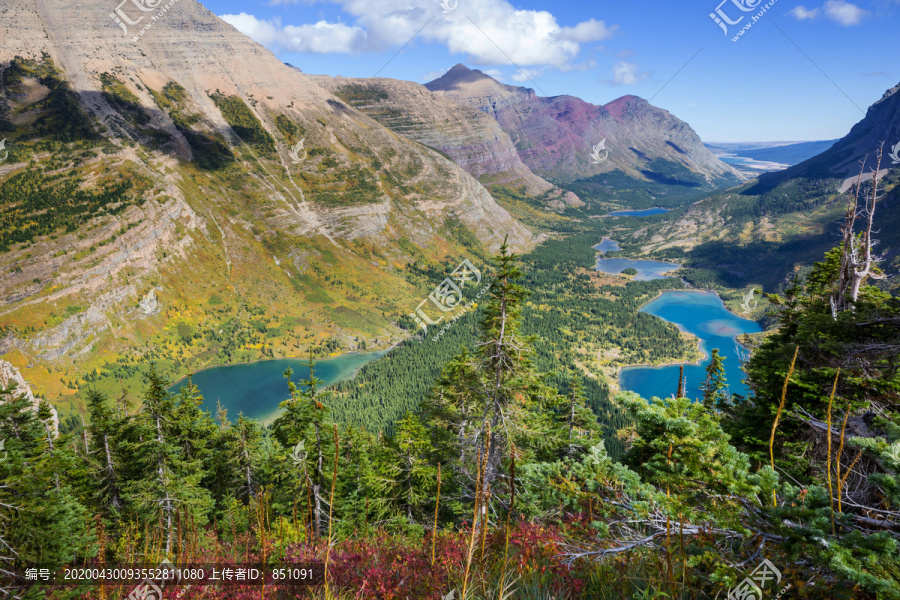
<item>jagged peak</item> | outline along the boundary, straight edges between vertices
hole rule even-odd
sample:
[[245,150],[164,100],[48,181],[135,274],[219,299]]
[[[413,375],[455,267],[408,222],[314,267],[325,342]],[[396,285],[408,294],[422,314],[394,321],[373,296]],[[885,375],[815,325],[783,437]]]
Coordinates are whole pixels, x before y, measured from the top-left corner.
[[870,109],[875,107],[884,102],[890,98],[896,95],[900,92],[900,82],[895,86],[887,90],[882,97],[871,106]]

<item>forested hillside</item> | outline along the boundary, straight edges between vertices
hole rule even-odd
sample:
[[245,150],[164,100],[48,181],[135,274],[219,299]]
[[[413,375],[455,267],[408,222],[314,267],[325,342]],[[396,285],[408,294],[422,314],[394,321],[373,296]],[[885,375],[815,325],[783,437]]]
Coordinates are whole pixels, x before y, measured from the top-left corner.
[[[522,332],[534,337],[535,361],[538,368],[548,374],[550,385],[564,393],[569,393],[574,377],[579,380],[589,405],[597,414],[612,455],[619,456],[622,446],[615,434],[625,423],[621,409],[613,402],[607,382],[595,375],[605,367],[641,363],[662,363],[694,355],[692,345],[681,337],[676,327],[648,314],[638,312],[639,308],[663,289],[680,289],[682,285],[678,279],[626,283],[621,278],[612,285],[596,285],[588,270],[594,265],[598,233],[588,232],[546,242],[522,258],[525,271],[523,283],[530,293],[522,308]],[[480,310],[475,310],[460,319],[436,341],[433,331],[402,343],[385,358],[365,366],[353,380],[336,384],[330,404],[336,420],[372,431],[392,428],[393,423],[409,411],[417,410],[422,399],[435,383],[444,364],[463,347],[470,347],[477,338]],[[602,354],[617,350],[615,361],[603,360]]]
[[[733,399],[722,393],[721,365],[712,360],[704,398],[677,397],[652,402],[622,393],[624,457],[614,462],[577,377],[564,392],[552,384],[569,376],[539,369],[540,355],[522,325],[529,297],[527,265],[564,264],[564,242],[538,260],[520,262],[501,247],[475,336],[447,363],[415,412],[398,421],[391,436],[333,423],[328,395],[314,378],[285,382],[292,395],[269,430],[245,418],[205,412],[197,389],[187,385],[174,397],[154,368],[148,372],[139,412],[117,411],[101,393],[90,393],[90,426],[56,439],[49,433],[48,410],[34,411],[7,388],[0,409],[0,434],[6,441],[7,458],[0,463],[0,506],[6,518],[0,532],[9,565],[0,586],[26,598],[119,598],[130,590],[90,581],[50,588],[11,577],[32,564],[101,566],[134,563],[295,565],[320,569],[322,584],[291,593],[313,598],[398,597],[533,598],[715,597],[740,588],[764,565],[770,574],[760,582],[774,594],[792,590],[802,597],[898,598],[899,420],[897,300],[865,284],[867,263],[849,252],[855,240],[867,243],[865,222],[857,227],[848,215],[848,236],[786,297],[771,297],[782,329],[758,349],[748,369],[757,396]],[[216,588],[197,584],[178,588],[181,598],[246,598],[287,593],[284,586]]]

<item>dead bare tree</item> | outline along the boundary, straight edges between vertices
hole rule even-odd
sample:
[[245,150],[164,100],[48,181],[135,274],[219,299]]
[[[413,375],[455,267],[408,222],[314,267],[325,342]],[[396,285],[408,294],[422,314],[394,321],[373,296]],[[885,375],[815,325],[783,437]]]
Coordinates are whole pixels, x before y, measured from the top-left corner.
[[[883,144],[876,152],[876,166],[872,174],[871,187],[863,191],[863,179],[865,166],[868,156],[862,161],[863,165],[855,183],[850,189],[848,195],[848,204],[844,224],[841,230],[843,240],[842,247],[840,271],[837,289],[831,300],[832,312],[835,319],[839,313],[852,308],[858,298],[861,286],[868,278],[883,279],[884,275],[877,272],[877,263],[879,259],[873,252],[874,242],[872,238],[876,204],[879,199],[879,174],[883,151]],[[861,218],[864,222],[863,231],[856,233],[856,220]],[[860,209],[860,198],[862,194],[864,205]]]

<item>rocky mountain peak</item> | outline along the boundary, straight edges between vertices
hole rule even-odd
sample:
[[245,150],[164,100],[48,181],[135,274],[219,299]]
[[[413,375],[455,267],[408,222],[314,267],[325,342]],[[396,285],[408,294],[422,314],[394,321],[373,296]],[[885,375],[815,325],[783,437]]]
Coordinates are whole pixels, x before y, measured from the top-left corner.
[[[659,159],[673,164],[674,168],[700,175],[709,182],[736,183],[744,178],[734,170],[714,157],[689,125],[638,96],[626,95],[601,107],[570,95],[546,97],[536,95],[532,89],[503,84],[480,71],[457,65],[442,77],[424,85],[430,91],[492,116],[514,142],[524,164],[536,174],[552,182],[568,182],[618,170],[633,178],[644,180],[649,164]],[[591,158],[594,145],[605,139],[612,151],[608,160],[596,161]]]
[[895,96],[900,90],[900,82],[896,85],[885,92],[881,99],[874,103],[870,109],[884,102],[890,98]]
[[648,101],[638,96],[632,95],[625,95],[605,105],[604,108],[619,122],[628,115],[651,106]]
[[531,89],[503,84],[494,78],[477,69],[471,69],[459,62],[442,76],[423,85],[429,90],[435,92],[457,92],[467,89],[476,89],[480,91],[492,89],[516,93],[534,93]]

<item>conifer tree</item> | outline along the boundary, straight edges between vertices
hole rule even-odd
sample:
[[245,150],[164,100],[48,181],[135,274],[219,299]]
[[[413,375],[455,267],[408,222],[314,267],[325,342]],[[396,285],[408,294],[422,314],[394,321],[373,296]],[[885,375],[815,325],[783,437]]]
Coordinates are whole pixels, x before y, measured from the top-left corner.
[[106,404],[106,397],[95,389],[88,391],[87,400],[90,423],[88,428],[93,446],[92,456],[87,457],[93,467],[91,472],[92,488],[97,505],[107,517],[118,519],[123,508],[123,503],[121,486],[122,482],[117,463],[119,458],[115,432],[120,429],[121,422]]
[[[516,263],[516,257],[504,242],[495,260],[494,278],[482,317],[480,338],[473,353],[464,351],[446,365],[438,382],[423,404],[420,418],[427,429],[433,446],[432,467],[439,462],[452,469],[455,481],[445,481],[447,496],[474,498],[476,489],[491,489],[498,477],[503,485],[507,478],[502,477],[503,459],[512,442],[522,453],[522,459],[548,460],[564,452],[568,444],[567,432],[562,434],[565,421],[563,405],[565,401],[556,390],[547,384],[548,375],[538,373],[533,363],[533,339],[520,333],[522,304],[528,293],[519,282],[524,275]],[[486,458],[483,471],[479,466],[483,452]]]
[[312,496],[313,510],[312,528],[318,536],[327,529],[325,503],[323,496],[326,484],[331,478],[325,474],[325,459],[330,439],[327,430],[328,409],[324,402],[330,396],[330,392],[318,393],[319,386],[325,382],[315,376],[315,364],[310,354],[308,366],[310,372],[308,378],[298,381],[300,387],[289,379],[293,372],[289,369],[285,372],[291,397],[280,404],[283,412],[273,424],[274,435],[284,448],[291,451],[303,442],[302,459],[294,462],[301,471]]
[[380,492],[396,506],[398,512],[406,517],[410,523],[420,522],[423,516],[422,509],[433,497],[437,468],[428,460],[432,445],[427,429],[418,418],[410,413],[397,424],[395,434],[386,442],[391,454],[381,479]]
[[723,409],[728,401],[726,390],[727,382],[724,365],[724,359],[720,354],[718,349],[714,348],[711,353],[711,357],[710,362],[706,369],[707,379],[701,387],[703,394],[703,403],[706,408],[710,410],[714,408]]
[[184,437],[175,418],[178,408],[175,398],[167,391],[168,384],[152,364],[146,378],[147,384],[142,411],[127,432],[127,451],[134,468],[134,476],[125,487],[134,512],[153,526],[161,523],[165,554],[170,557],[175,549],[176,515],[183,509],[199,523],[204,523],[212,503],[209,493],[199,486],[204,472],[195,460],[185,458]]
[[7,559],[3,566],[23,567],[32,564],[57,566],[91,554],[93,537],[85,528],[87,512],[66,481],[66,474],[77,462],[68,438],[56,437],[46,409],[37,411],[23,394],[17,392],[14,384],[0,390],[0,439],[3,443],[0,465],[0,556]]
[[236,462],[236,469],[241,482],[238,494],[249,502],[255,498],[260,488],[257,471],[259,444],[261,440],[261,432],[258,424],[245,416],[241,413],[233,427],[234,429],[233,442],[234,446],[232,454]]
[[575,373],[570,373],[570,390],[561,403],[563,422],[565,429],[565,451],[567,455],[579,454],[592,446],[595,439],[599,439],[600,430],[596,416],[588,406],[580,376]]

